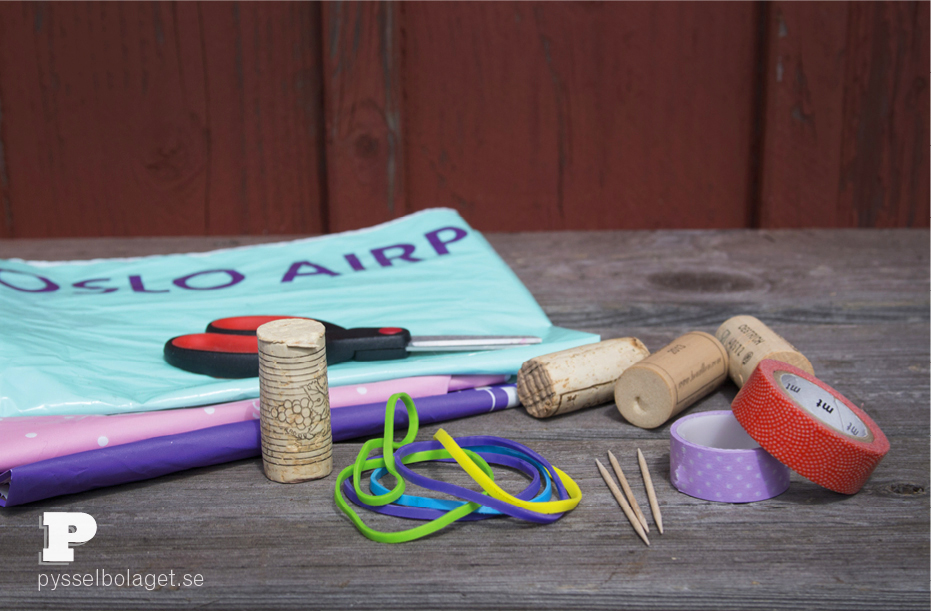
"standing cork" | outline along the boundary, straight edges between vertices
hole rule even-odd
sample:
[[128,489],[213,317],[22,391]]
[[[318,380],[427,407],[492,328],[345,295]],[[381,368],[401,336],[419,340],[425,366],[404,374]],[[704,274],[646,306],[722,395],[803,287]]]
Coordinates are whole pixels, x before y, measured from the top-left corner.
[[725,348],[729,357],[729,375],[738,387],[742,386],[759,363],[766,358],[789,363],[813,375],[814,371],[809,360],[787,341],[756,318],[748,315],[731,317],[719,327],[715,335]]
[[320,322],[304,319],[285,319],[266,323],[258,328],[261,441],[264,470],[268,479],[283,483],[294,483],[326,477],[332,470],[332,442],[329,407],[324,326]]
[[611,398],[615,381],[627,368],[649,355],[647,348],[637,338],[620,338],[582,346],[534,358],[523,364],[517,376],[517,390],[521,402],[533,417],[545,418],[608,402]]
[[630,367],[617,381],[614,388],[615,401],[622,416],[631,423],[642,428],[656,428],[716,388],[727,376],[727,354],[720,342],[708,333],[694,331],[680,337],[642,361]]

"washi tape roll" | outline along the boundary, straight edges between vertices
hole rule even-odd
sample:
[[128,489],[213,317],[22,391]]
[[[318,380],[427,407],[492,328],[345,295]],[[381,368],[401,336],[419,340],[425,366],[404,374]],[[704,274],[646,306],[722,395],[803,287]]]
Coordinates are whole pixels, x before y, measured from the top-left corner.
[[860,490],[890,447],[887,438],[870,417],[841,394],[803,370],[780,361],[763,360],[751,375],[732,403],[733,414],[748,434],[777,459],[805,477],[831,490],[845,494],[853,494]]
[[690,496],[705,500],[732,503],[745,503],[773,498],[786,490],[790,482],[790,470],[767,452],[743,430],[731,411],[711,411],[690,415],[676,421],[671,427],[670,474],[672,484],[680,491]]

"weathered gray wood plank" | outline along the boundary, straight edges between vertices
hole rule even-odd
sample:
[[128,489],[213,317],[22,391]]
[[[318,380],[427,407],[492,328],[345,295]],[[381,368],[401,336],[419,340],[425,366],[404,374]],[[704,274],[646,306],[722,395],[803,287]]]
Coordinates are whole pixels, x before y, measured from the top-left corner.
[[[539,422],[518,409],[443,424],[453,435],[496,434],[527,443],[577,479],[586,496],[577,510],[553,525],[538,528],[503,519],[455,526],[425,540],[393,547],[364,540],[337,510],[332,499],[333,478],[297,486],[276,485],[263,477],[259,460],[244,461],[0,511],[0,587],[9,608],[123,609],[139,605],[173,608],[193,606],[247,609],[293,607],[329,608],[546,609],[924,609],[928,608],[929,540],[929,275],[927,231],[662,232],[493,234],[489,238],[557,324],[598,332],[607,337],[635,335],[655,350],[686,329],[714,330],[727,316],[746,312],[762,318],[809,356],[820,378],[842,391],[878,421],[893,447],[861,493],[848,497],[829,492],[794,474],[790,490],[773,500],[749,505],[713,504],[677,493],[668,481],[668,424],[650,432],[625,424],[612,404]],[[91,512],[101,526],[96,539],[80,549],[70,571],[117,570],[199,572],[206,578],[203,588],[146,590],[104,587],[37,593],[38,572],[37,555],[42,545],[42,510]],[[652,469],[667,529],[648,549],[638,541],[595,469],[594,459],[614,451],[646,506],[635,458],[636,447],[642,448]],[[0,242],[0,257],[61,258],[138,254],[223,247],[265,239],[174,238]],[[688,411],[727,409],[737,389],[728,383]],[[361,444],[343,443],[334,448],[335,465],[348,466]],[[425,467],[426,471],[464,484],[465,479],[449,467]],[[366,516],[375,527],[396,528],[396,521]],[[517,474],[501,475],[509,490],[521,487]],[[440,427],[423,429],[422,439]]]

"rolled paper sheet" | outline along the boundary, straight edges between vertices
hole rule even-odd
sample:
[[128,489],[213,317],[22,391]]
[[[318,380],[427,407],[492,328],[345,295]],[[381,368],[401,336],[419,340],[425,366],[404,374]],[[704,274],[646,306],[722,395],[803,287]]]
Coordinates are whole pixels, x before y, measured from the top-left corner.
[[[259,398],[207,406],[116,415],[44,416],[0,418],[0,472],[19,466],[51,458],[163,436],[259,418]],[[439,395],[453,391],[506,382],[507,375],[478,375],[456,376],[423,376],[330,388],[330,409],[387,401],[392,394],[403,391],[415,398]]]
[[742,387],[759,363],[766,358],[789,363],[814,376],[813,367],[806,357],[791,344],[755,317],[747,315],[741,315],[730,318],[719,327],[715,334],[716,338],[721,342],[728,354],[729,375],[738,387]]
[[[461,391],[433,397],[418,399],[416,405],[421,425],[446,421],[472,415],[501,410],[519,405],[515,384],[505,385]],[[334,441],[340,441],[373,435],[383,432],[385,417],[385,404],[380,402],[343,410],[334,410],[331,415]],[[406,428],[408,423],[406,410],[395,412],[395,430]]]
[[546,418],[609,402],[613,395],[614,384],[626,369],[650,355],[649,351],[639,339],[629,337],[603,341],[533,358],[522,365],[517,380],[518,392],[522,403],[531,415],[538,418]]
[[[511,376],[494,374],[495,375],[460,375],[448,376],[447,392],[451,392],[479,387],[496,385],[505,383]],[[383,397],[385,402],[391,395],[399,391],[392,390]],[[434,394],[443,394],[442,393],[429,393],[418,396],[428,396]],[[411,397],[415,397],[418,395],[412,395],[408,392]]]
[[704,332],[694,331],[681,336],[660,350],[626,370],[617,381],[614,389],[616,405],[622,416],[629,422],[642,428],[656,428],[709,393],[722,383],[727,377],[727,352],[716,338]]
[[269,479],[281,483],[296,483],[326,477],[332,470],[332,444],[324,325],[314,320],[300,319],[284,319],[263,324],[257,329],[259,364],[261,441],[264,472]]
[[[259,421],[251,420],[160,437],[58,457],[12,468],[0,474],[0,507],[9,507],[66,494],[72,494],[97,488],[144,480],[188,469],[224,463],[260,455]],[[509,408],[518,404],[515,385],[505,385],[417,399],[417,406],[421,424],[430,424]],[[380,402],[371,404],[331,410],[331,429],[334,442],[383,432],[386,405]],[[407,426],[407,412],[395,412],[395,427],[400,428]]]
[[81,492],[97,488],[150,479],[163,475],[192,468],[229,462],[260,455],[259,423],[256,419],[179,434],[154,438],[122,445],[63,456],[13,468],[0,475],[0,503],[4,508],[56,496]]

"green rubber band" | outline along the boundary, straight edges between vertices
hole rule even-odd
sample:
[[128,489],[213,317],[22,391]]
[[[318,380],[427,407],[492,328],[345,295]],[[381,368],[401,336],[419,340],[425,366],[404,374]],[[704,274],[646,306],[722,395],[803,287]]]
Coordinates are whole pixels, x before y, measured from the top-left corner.
[[[353,477],[353,488],[360,501],[371,506],[385,506],[397,500],[405,491],[406,482],[399,473],[395,462],[394,451],[414,441],[417,435],[419,422],[415,406],[408,394],[401,393],[391,396],[386,406],[384,437],[366,442],[361,448],[354,463],[341,471],[337,478],[334,494],[336,504],[364,536],[374,541],[385,543],[400,543],[414,540],[430,535],[481,508],[482,504],[472,501],[446,512],[440,517],[413,528],[394,532],[378,531],[367,526],[342,495],[342,485],[349,476]],[[461,447],[441,428],[434,436],[445,448],[414,453],[403,458],[401,464],[451,458],[483,488],[483,494],[514,506],[544,514],[562,513],[572,509],[581,501],[582,494],[577,484],[566,474],[554,466],[551,477],[560,477],[570,498],[557,501],[535,502],[522,500],[507,493],[494,483],[493,470],[479,454]],[[396,478],[396,486],[382,495],[367,494],[361,490],[362,472],[382,467]],[[393,441],[395,405],[400,398],[405,405],[410,420],[407,433],[401,442]],[[381,445],[382,456],[369,459],[369,454]]]
[[[407,393],[399,393],[391,396],[386,405],[385,425],[383,438],[373,439],[364,444],[352,468],[354,489],[360,500],[365,503],[372,506],[382,506],[392,503],[404,493],[406,484],[405,480],[397,475],[393,452],[397,449],[414,441],[419,428],[419,419],[414,402]],[[373,495],[363,492],[360,486],[362,465],[372,451],[380,445],[382,449],[382,457],[385,463],[385,468],[396,477],[396,485],[392,490],[380,495]],[[401,442],[394,442],[394,417],[396,404],[399,399],[404,403],[408,416],[408,428],[407,433]]]
[[[399,543],[415,540],[434,533],[481,507],[478,503],[470,502],[448,512],[441,517],[411,529],[393,532],[378,531],[367,526],[344,498],[341,491],[342,483],[352,475],[354,490],[362,502],[374,506],[386,505],[398,499],[405,492],[405,480],[398,473],[394,457],[394,450],[413,442],[419,429],[419,420],[413,400],[406,393],[392,395],[387,404],[384,434],[382,438],[373,439],[363,444],[355,462],[341,471],[337,479],[334,494],[335,503],[349,518],[361,533],[371,540],[384,543]],[[396,478],[396,486],[390,491],[380,495],[372,495],[363,492],[360,487],[362,472],[383,467]],[[407,408],[409,424],[407,433],[401,442],[394,442],[394,411],[399,398]],[[432,451],[418,452],[407,456],[402,460],[403,464],[440,459],[453,458],[447,450],[440,449]],[[494,476],[492,469],[482,457],[468,449],[462,449],[491,480]],[[368,458],[371,451],[382,446],[382,457]]]
[[[337,479],[334,494],[335,503],[347,516],[364,536],[374,541],[384,543],[399,543],[411,541],[433,534],[459,519],[479,509],[483,505],[473,502],[468,502],[461,506],[446,513],[441,517],[413,528],[394,532],[379,531],[367,526],[344,498],[341,491],[342,483],[355,472],[356,466],[365,471],[382,467],[388,468],[385,460],[381,457],[365,460],[360,451],[360,459],[354,465],[348,466],[341,471]],[[448,458],[451,458],[449,452],[443,449],[413,453],[402,460],[403,464]],[[489,477],[494,478],[492,469],[479,455],[467,449],[463,449]],[[398,476],[393,462],[389,471],[400,481],[404,481]]]

